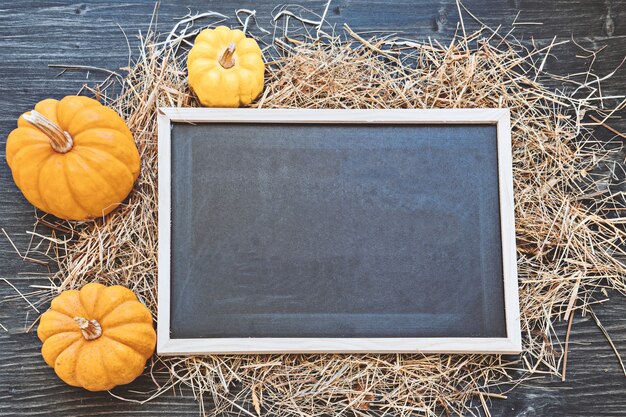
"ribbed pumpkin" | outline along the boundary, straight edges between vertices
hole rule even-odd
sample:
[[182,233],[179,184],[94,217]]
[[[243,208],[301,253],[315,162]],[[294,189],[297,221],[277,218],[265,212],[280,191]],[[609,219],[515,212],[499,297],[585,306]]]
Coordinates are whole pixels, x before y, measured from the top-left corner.
[[245,37],[244,33],[239,30],[232,30],[224,26],[220,26],[214,29],[204,29],[197,37],[187,59],[188,79],[190,85],[203,105],[209,107],[236,107],[249,104],[262,92],[264,84],[264,72],[265,68],[261,50],[254,39]]
[[42,354],[45,361],[65,383],[92,391],[109,390],[116,386],[129,383],[142,373],[147,360],[152,354],[155,348],[156,338],[151,314],[131,290],[121,286],[106,286],[96,283],[89,283],[79,290],[68,290],[63,292],[52,301],[50,309],[42,315],[37,332],[38,336],[43,343]]
[[36,207],[60,218],[71,220],[84,220],[108,214],[126,198],[139,174],[140,165],[139,154],[130,131],[120,116],[113,110],[90,98],[78,96],[68,96],[60,100],[46,99],[36,104],[34,110],[23,114],[18,120],[18,127],[9,134],[6,147],[6,157],[15,182],[28,201]]

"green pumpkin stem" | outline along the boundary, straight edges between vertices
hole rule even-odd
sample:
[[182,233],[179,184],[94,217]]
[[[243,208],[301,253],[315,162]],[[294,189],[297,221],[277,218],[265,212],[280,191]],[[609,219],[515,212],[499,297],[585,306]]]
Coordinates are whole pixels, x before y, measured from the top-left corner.
[[218,61],[223,68],[226,69],[232,68],[235,64],[235,62],[233,56],[235,51],[236,45],[235,43],[230,43],[227,48],[219,59],[219,61]]
[[88,320],[82,317],[74,317],[74,320],[77,324],[81,330],[83,337],[87,340],[94,340],[98,338],[102,335],[102,328],[99,322],[95,320]]
[[48,136],[51,146],[56,152],[65,153],[72,149],[73,145],[73,140],[69,133],[63,130],[56,124],[35,110],[32,111],[23,115],[23,118],[32,125]]

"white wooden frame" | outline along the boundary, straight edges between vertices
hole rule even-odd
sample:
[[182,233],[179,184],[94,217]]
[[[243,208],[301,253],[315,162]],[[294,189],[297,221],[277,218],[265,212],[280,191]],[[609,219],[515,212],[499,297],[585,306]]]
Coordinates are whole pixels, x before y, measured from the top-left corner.
[[[182,354],[285,353],[406,353],[410,352],[483,353],[520,353],[521,347],[514,214],[510,120],[509,109],[443,109],[353,110],[262,109],[159,108],[158,113],[158,187],[159,242],[158,257],[158,327],[157,352],[163,355]],[[171,122],[206,123],[303,123],[446,124],[497,124],[497,137],[502,253],[505,310],[507,337],[502,338],[222,338],[174,339],[170,338],[170,252],[171,188]]]

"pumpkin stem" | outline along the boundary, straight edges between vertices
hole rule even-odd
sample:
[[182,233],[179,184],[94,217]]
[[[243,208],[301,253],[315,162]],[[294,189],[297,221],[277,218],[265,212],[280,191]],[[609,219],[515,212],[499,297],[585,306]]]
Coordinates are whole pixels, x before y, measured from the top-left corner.
[[87,340],[94,340],[100,337],[102,333],[102,329],[100,323],[95,320],[88,320],[82,317],[74,317],[74,320],[77,324],[81,330],[83,337]]
[[56,124],[35,110],[32,111],[23,115],[24,119],[49,137],[51,146],[56,152],[65,153],[72,149],[73,145],[73,140],[69,133],[63,130]]
[[235,64],[235,62],[233,56],[235,51],[236,45],[235,43],[230,43],[227,48],[219,59],[219,61],[218,61],[223,68],[226,69],[232,68]]

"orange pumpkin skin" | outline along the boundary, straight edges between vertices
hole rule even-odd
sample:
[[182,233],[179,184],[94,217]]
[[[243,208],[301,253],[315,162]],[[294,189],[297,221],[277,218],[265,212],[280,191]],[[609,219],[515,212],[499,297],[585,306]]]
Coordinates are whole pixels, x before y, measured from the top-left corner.
[[[43,343],[42,354],[45,361],[65,383],[92,391],[109,390],[116,386],[129,383],[142,373],[147,360],[153,353],[156,341],[156,336],[150,311],[140,302],[132,291],[122,286],[106,286],[96,283],[89,283],[79,290],[64,291],[52,301],[50,309],[41,316],[37,334]],[[88,321],[90,326],[80,327]]]
[[[40,209],[63,219],[74,220],[84,220],[104,216],[114,209],[126,198],[139,174],[140,164],[139,154],[130,131],[121,117],[113,110],[90,98],[78,96],[68,96],[60,100],[46,99],[36,104],[33,112],[25,112],[18,120],[18,127],[9,134],[6,146],[6,158],[16,184],[30,203]],[[51,135],[27,120],[36,113],[56,126],[57,140],[66,141],[67,149],[58,150],[61,145],[53,143]],[[63,139],[62,133],[67,134],[70,139]]]

